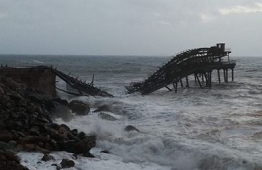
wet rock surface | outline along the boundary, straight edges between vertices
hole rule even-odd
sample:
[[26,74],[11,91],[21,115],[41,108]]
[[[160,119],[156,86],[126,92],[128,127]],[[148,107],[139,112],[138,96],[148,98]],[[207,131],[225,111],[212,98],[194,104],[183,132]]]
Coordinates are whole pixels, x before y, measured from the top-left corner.
[[[75,129],[71,129],[64,124],[60,125],[52,122],[52,118],[59,108],[60,114],[62,114],[61,109],[67,110],[67,108],[71,108],[75,112],[82,115],[84,114],[88,114],[90,110],[89,106],[81,102],[75,101],[68,104],[67,102],[58,98],[52,98],[52,97],[43,95],[36,91],[29,88],[22,84],[17,83],[8,78],[0,77],[0,151],[3,152],[11,151],[15,152],[20,151],[29,151],[46,153],[50,153],[50,151],[65,151],[73,153],[87,153],[90,149],[96,145],[96,136],[87,136],[84,132],[79,132]],[[0,161],[0,169],[5,166],[9,169],[9,161]],[[0,153],[0,159],[5,160],[6,156],[2,157]],[[44,160],[48,160],[50,155],[45,157]]]
[[29,169],[25,167],[20,164],[20,160],[19,159],[14,153],[10,152],[0,152],[0,170],[27,170]]
[[113,121],[117,120],[117,119],[109,114],[102,112],[101,111],[98,115],[99,117],[105,120]]
[[78,115],[88,115],[89,111],[90,113],[90,109],[89,105],[83,102],[74,100],[72,101],[68,104],[68,105],[71,110]]
[[65,169],[66,168],[70,168],[75,166],[75,162],[72,160],[67,159],[63,159],[60,164],[61,166],[61,168]]
[[137,128],[131,125],[128,125],[123,129],[128,132],[133,131],[140,132]]
[[48,154],[44,154],[44,155],[41,160],[45,162],[53,160],[55,160],[55,159],[52,155]]

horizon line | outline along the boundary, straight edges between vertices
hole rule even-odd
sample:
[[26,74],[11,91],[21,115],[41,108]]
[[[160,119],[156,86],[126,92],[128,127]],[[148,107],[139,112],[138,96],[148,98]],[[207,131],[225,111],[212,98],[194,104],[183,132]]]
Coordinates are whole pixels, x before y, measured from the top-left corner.
[[[116,54],[117,55],[111,54],[0,54],[0,56],[58,56],[70,56],[83,57],[88,56],[106,57],[175,57],[176,55],[177,54],[169,55],[150,55],[134,54],[135,55],[129,54],[122,54],[124,55]],[[237,56],[232,55],[229,57],[262,57],[262,55],[245,56],[241,55],[235,55]]]

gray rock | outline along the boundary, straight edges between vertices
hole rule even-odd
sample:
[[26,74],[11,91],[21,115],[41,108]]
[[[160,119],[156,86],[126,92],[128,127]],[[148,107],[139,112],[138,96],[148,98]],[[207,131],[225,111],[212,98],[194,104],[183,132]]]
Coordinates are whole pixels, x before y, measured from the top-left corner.
[[45,162],[52,160],[55,160],[53,156],[49,154],[44,154],[44,155],[41,160]]
[[131,125],[129,125],[125,127],[124,130],[128,132],[133,131],[141,132],[137,129],[137,128]]
[[83,157],[94,158],[95,156],[89,152],[87,152],[83,154]]
[[89,111],[90,113],[90,109],[89,105],[83,102],[74,100],[72,101],[68,104],[68,105],[71,110],[78,115],[88,115]]
[[102,112],[98,114],[100,118],[111,121],[113,121],[118,120],[116,118],[106,113]]
[[75,162],[72,160],[67,159],[63,159],[61,163],[60,164],[62,168],[70,168],[75,166]]

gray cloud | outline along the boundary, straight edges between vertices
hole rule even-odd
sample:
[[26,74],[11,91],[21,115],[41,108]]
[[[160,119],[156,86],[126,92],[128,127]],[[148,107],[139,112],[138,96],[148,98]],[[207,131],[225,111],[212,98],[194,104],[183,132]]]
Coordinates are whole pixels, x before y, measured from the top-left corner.
[[246,13],[237,12],[237,15],[228,15],[240,10],[236,6],[247,7],[243,9],[258,10],[256,4],[262,2],[250,0],[233,0],[229,1],[205,0],[160,0],[65,0],[0,0],[0,53],[39,54],[85,54],[132,55],[169,55],[190,48],[212,45],[217,42],[226,42],[233,48],[233,55],[261,55],[262,51],[259,46],[260,41],[262,37],[259,29],[262,25],[261,16],[260,12]]

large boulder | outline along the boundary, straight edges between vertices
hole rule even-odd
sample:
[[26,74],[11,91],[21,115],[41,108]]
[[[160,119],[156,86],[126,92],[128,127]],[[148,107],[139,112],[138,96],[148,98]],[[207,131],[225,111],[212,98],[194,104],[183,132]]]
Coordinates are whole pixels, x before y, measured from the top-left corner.
[[67,168],[70,168],[75,166],[75,162],[72,160],[67,159],[63,159],[61,163],[60,162],[61,168],[65,168],[63,169]]
[[87,137],[83,140],[82,140],[77,143],[76,142],[75,148],[75,152],[73,152],[78,154],[81,153],[86,153],[90,151],[90,149],[96,146],[96,136],[89,136]]
[[45,153],[41,160],[45,162],[53,160],[55,160],[55,158],[51,155],[47,153],[46,155]]
[[90,112],[90,108],[89,105],[83,102],[75,100],[74,100],[72,101],[68,104],[68,105],[71,110],[78,115],[86,115]]

